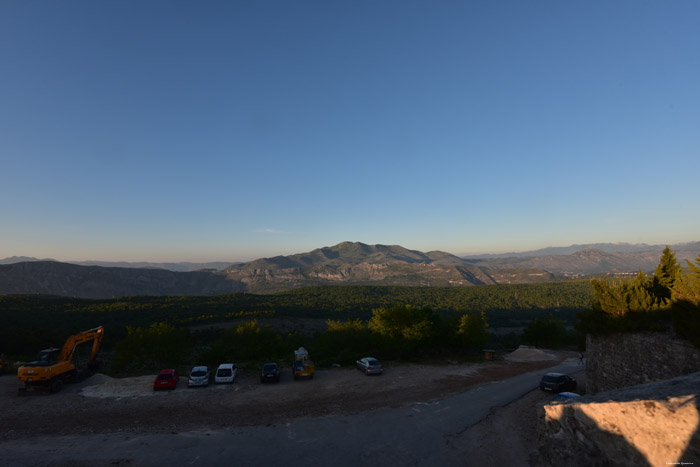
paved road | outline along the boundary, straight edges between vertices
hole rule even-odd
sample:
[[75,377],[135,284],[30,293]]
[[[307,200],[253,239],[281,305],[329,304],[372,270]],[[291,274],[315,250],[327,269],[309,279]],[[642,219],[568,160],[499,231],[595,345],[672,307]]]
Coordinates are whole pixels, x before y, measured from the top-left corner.
[[349,416],[299,419],[280,425],[236,428],[228,430],[149,435],[101,434],[86,436],[46,437],[0,443],[3,464],[14,466],[60,465],[85,466],[127,465],[132,466],[190,465],[195,466],[248,466],[261,465],[322,466],[457,465],[470,465],[468,456],[451,443],[452,438],[487,416],[492,408],[506,405],[536,388],[543,373],[549,371],[573,373],[581,369],[574,359],[546,370],[520,375],[503,381],[490,383],[458,395],[427,403],[418,403],[398,409],[387,409]]

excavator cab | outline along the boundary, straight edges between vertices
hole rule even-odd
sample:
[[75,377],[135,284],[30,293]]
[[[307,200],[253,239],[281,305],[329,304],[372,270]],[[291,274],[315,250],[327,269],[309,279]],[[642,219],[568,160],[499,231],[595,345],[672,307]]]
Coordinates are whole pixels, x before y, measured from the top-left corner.
[[39,352],[36,360],[25,364],[24,366],[31,367],[43,367],[55,365],[58,361],[61,349],[49,348],[51,349],[46,349]]
[[37,361],[31,363],[37,364],[34,366],[50,366],[57,363],[59,354],[61,349],[55,349],[51,348],[53,349],[48,349],[40,351],[37,357]]

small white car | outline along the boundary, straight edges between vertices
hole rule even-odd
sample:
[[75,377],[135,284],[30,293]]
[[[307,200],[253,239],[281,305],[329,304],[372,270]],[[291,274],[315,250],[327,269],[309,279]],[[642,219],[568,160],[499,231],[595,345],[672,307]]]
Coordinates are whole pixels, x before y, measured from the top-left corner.
[[188,381],[188,387],[209,386],[210,374],[209,370],[207,366],[197,366],[192,369]]
[[378,374],[383,374],[383,368],[381,364],[377,359],[371,357],[367,357],[361,359],[356,362],[357,368],[362,371],[367,375]]
[[215,374],[215,383],[233,383],[235,379],[237,372],[237,366],[232,363],[225,363],[220,365],[219,365]]

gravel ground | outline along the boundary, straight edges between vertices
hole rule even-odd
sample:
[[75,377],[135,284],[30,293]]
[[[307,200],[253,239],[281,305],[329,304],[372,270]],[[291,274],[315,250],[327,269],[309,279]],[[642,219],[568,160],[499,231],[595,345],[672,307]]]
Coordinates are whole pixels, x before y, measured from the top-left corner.
[[[384,407],[398,407],[437,399],[489,382],[549,367],[576,354],[569,352],[557,352],[554,360],[527,362],[518,362],[502,360],[473,364],[420,365],[386,365],[384,375],[367,377],[353,368],[318,369],[313,380],[293,381],[290,370],[283,371],[281,383],[260,385],[256,374],[240,374],[236,382],[230,385],[211,385],[205,388],[187,388],[186,378],[182,378],[174,391],[152,392],[152,385],[155,375],[117,379],[99,374],[78,384],[66,386],[60,394],[17,397],[18,382],[10,375],[0,376],[0,436],[5,440],[50,435],[75,435],[101,433],[181,433],[190,431],[285,423],[296,418],[353,414]],[[552,396],[536,391],[503,408],[498,409],[487,419],[456,437],[452,442],[463,445],[486,465],[527,465],[527,456],[534,443],[537,404],[545,403]],[[495,455],[500,459],[498,463],[492,462]]]

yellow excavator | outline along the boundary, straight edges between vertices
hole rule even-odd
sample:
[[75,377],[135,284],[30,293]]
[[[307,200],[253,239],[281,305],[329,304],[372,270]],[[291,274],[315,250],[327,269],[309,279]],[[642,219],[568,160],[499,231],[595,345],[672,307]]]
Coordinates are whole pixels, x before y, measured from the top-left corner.
[[77,345],[85,342],[93,341],[92,351],[88,363],[88,368],[93,371],[96,367],[96,357],[101,345],[104,334],[104,327],[100,326],[69,337],[61,349],[50,348],[40,351],[36,361],[28,363],[18,369],[18,381],[24,382],[24,387],[19,388],[20,396],[28,391],[41,391],[53,393],[60,391],[65,382],[78,380],[81,371],[73,361]]

